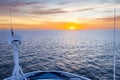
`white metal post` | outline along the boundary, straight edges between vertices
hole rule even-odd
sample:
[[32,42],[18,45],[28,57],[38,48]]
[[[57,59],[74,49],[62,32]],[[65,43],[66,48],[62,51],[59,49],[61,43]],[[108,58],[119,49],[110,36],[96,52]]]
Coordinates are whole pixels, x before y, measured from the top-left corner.
[[115,36],[116,32],[115,34],[116,26],[116,9],[114,7],[114,41],[113,45],[114,43],[113,55],[114,59],[113,70],[113,80],[117,79],[116,78],[116,59],[115,46]]

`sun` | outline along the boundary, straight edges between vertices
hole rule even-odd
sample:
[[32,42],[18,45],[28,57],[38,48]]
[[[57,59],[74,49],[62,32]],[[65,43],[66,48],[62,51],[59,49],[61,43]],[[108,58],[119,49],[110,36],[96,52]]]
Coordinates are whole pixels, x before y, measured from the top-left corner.
[[69,29],[71,30],[75,30],[75,26],[70,26]]

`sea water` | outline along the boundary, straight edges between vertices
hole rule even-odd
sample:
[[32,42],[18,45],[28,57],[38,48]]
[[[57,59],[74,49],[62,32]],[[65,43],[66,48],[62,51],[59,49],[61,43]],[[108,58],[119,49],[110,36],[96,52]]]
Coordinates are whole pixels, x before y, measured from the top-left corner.
[[[47,70],[51,71],[52,70],[57,70],[70,72],[75,74],[89,78],[93,80],[113,80],[113,55],[114,43],[113,39],[114,37],[113,30],[90,30],[70,31],[64,31],[46,30],[15,30],[15,33],[21,36],[22,40],[22,44],[19,48],[20,62],[22,69],[25,73],[38,70],[46,71]],[[0,80],[5,78],[11,76],[14,64],[13,57],[13,47],[7,43],[7,39],[10,34],[10,30],[0,30]],[[115,51],[117,55],[116,66],[116,80],[120,80],[120,31],[116,29],[116,34],[115,39],[116,37]]]

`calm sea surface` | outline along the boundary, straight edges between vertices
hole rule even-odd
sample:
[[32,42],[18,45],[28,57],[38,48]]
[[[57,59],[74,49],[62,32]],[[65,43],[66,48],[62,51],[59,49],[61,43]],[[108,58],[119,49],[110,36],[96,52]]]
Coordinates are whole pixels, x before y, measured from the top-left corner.
[[[78,75],[87,77],[93,80],[113,80],[113,31],[111,30],[91,31],[93,30],[87,31],[57,31],[37,30],[18,30],[14,32],[18,33],[17,34],[21,35],[22,39],[22,44],[20,47],[20,64],[22,68],[25,73],[28,72],[39,70],[60,70],[78,74]],[[11,76],[13,68],[14,63],[13,62],[13,47],[7,43],[7,38],[10,32],[9,30],[0,30],[0,80],[7,77]],[[116,31],[116,51],[117,55],[116,70],[116,80],[120,80],[120,31]]]

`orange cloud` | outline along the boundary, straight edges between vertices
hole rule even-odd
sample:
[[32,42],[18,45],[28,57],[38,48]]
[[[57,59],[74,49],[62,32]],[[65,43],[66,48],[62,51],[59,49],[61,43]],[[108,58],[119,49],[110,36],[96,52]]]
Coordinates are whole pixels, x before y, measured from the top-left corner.
[[[102,26],[104,28],[113,29],[114,25],[114,17],[108,17],[104,18],[99,18],[94,21],[99,22],[100,26]],[[120,29],[120,16],[116,16],[116,17],[115,20],[116,18],[115,24],[116,22],[116,28],[119,29]]]

